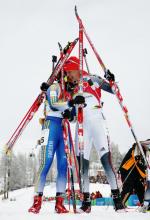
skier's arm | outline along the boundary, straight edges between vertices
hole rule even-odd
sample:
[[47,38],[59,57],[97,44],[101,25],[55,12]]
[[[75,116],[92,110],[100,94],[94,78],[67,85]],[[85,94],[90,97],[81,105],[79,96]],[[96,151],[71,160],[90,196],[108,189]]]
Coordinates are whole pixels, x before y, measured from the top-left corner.
[[95,82],[99,85],[101,89],[112,94],[113,94],[113,92],[111,88],[109,83],[105,80],[100,77],[101,76],[91,75],[90,77],[93,83]]
[[69,108],[68,103],[69,102],[65,102],[61,100],[59,100],[59,91],[60,93],[59,89],[60,89],[58,85],[56,84],[51,86],[50,86],[47,91],[47,98],[49,102],[51,109],[53,109],[55,111],[62,111],[62,112],[68,108]]

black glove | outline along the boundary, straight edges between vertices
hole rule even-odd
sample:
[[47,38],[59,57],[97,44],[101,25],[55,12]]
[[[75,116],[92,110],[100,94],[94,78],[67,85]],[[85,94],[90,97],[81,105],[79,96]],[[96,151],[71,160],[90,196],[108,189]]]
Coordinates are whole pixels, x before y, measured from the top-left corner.
[[73,121],[74,118],[72,113],[71,110],[67,109],[62,113],[62,115],[64,119],[68,119],[69,121]]
[[62,114],[63,118],[65,119],[69,119],[71,115],[71,113],[69,109],[68,109],[64,110],[64,112]]
[[83,105],[86,106],[85,99],[83,96],[79,95],[75,97],[75,99],[70,100],[68,104],[69,104],[70,107],[72,107],[77,104],[77,105],[81,104],[85,104]]
[[104,77],[109,81],[115,81],[115,77],[113,73],[110,72],[110,70],[107,70],[107,73],[106,71]]
[[45,92],[46,92],[49,87],[49,84],[45,82],[43,82],[40,87],[41,90]]
[[73,103],[78,105],[81,104],[85,104],[85,99],[82,95],[78,95],[78,97],[77,95],[73,101],[75,102]]

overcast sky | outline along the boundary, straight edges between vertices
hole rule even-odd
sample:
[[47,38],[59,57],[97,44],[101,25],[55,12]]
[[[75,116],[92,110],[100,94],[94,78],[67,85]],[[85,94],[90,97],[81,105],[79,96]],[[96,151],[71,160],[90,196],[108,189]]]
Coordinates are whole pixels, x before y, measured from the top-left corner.
[[[74,6],[77,5],[79,14],[83,20],[84,25],[89,35],[106,66],[115,74],[116,80],[119,84],[125,103],[129,111],[130,118],[133,123],[136,133],[140,140],[144,140],[150,137],[149,131],[150,113],[150,99],[149,101],[150,87],[149,85],[150,79],[150,0],[62,0],[64,1],[56,0],[0,0],[0,96],[1,100],[0,119],[0,149],[6,143],[26,112],[33,102],[40,91],[39,87],[42,82],[47,80],[51,72],[52,67],[51,62],[51,56],[54,54],[59,56],[58,41],[64,46],[66,42],[71,41],[78,36],[78,25],[74,13]],[[104,111],[107,118],[111,139],[114,143],[118,144],[121,152],[126,152],[133,142],[133,138],[127,125],[120,107],[116,99],[113,95],[103,93]],[[43,108],[40,109],[15,146],[13,151],[28,151],[34,147],[40,135],[40,128],[38,120]],[[85,40],[85,45],[89,53],[87,58],[91,72],[103,76],[101,68]],[[76,48],[74,55],[78,55]]]

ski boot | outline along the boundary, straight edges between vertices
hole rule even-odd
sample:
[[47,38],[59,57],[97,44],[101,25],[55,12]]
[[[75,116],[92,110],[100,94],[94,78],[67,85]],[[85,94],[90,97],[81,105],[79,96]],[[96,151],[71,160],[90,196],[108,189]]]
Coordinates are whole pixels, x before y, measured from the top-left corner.
[[114,207],[115,211],[120,212],[125,212],[125,210],[126,212],[125,207],[122,202],[121,197],[119,190],[120,189],[113,189],[115,190],[111,190],[113,202],[114,202]]
[[143,213],[150,212],[150,203],[148,202],[144,202],[144,203],[140,208],[139,206],[138,211]]
[[41,208],[42,200],[42,196],[34,196],[34,200],[33,204],[31,208],[29,208],[28,212],[31,212],[35,214],[39,213],[39,212]]
[[63,196],[62,198],[62,193],[56,193],[56,200],[55,209],[56,213],[60,214],[63,213],[68,213],[69,212],[65,207],[63,204],[64,200]]
[[147,212],[150,212],[150,203],[147,208]]
[[90,213],[91,211],[91,207],[90,194],[88,192],[84,192],[83,195],[83,200],[82,205],[79,209],[78,212],[81,213],[85,212],[86,213]]

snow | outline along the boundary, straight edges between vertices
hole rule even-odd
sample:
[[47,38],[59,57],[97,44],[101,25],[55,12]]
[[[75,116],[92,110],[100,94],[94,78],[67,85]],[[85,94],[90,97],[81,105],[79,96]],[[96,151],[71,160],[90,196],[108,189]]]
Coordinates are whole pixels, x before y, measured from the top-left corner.
[[[2,200],[2,195],[0,198],[0,220],[19,220],[17,219],[26,220],[57,220],[60,216],[62,220],[76,220],[80,218],[80,220],[91,220],[92,218],[95,220],[132,220],[136,218],[136,220],[140,220],[144,217],[144,220],[148,220],[150,217],[149,218],[150,213],[129,212],[127,213],[116,213],[113,208],[112,206],[92,206],[92,212],[89,214],[83,213],[85,214],[74,214],[72,211],[72,206],[71,208],[71,212],[68,214],[56,214],[54,211],[54,207],[55,203],[54,201],[48,202],[43,202],[42,208],[39,214],[36,214],[28,213],[28,208],[31,207],[33,200],[33,196],[34,192],[33,187],[28,188],[14,191],[9,193],[9,198],[16,199],[16,201],[4,200]],[[90,187],[90,192],[98,190],[104,195],[102,196],[109,196],[110,192],[110,188],[108,185],[98,184],[91,184]],[[44,195],[47,196],[55,195],[55,184],[51,184],[50,186],[46,186],[44,191]]]

